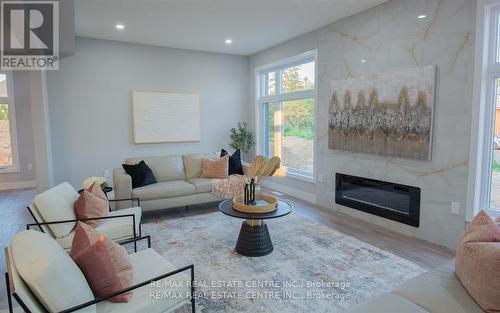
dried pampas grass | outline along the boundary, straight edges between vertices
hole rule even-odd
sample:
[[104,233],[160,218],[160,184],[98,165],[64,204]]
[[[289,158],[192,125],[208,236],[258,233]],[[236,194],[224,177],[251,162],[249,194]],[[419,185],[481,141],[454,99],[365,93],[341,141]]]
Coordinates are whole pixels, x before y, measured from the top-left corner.
[[274,174],[280,167],[280,163],[281,161],[279,157],[274,157],[268,160],[267,161],[263,155],[258,155],[250,165],[248,175],[252,177],[256,178],[256,185],[260,184],[262,178],[274,175]]

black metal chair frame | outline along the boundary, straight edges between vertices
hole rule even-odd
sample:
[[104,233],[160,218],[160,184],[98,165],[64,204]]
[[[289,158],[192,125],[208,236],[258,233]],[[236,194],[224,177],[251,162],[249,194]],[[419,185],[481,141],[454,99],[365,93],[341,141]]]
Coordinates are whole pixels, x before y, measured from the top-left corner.
[[[191,304],[191,309],[192,313],[196,313],[195,302],[194,271],[194,265],[191,264],[175,270],[161,275],[124,289],[110,294],[106,296],[95,299],[64,310],[58,313],[67,313],[76,311],[81,309],[107,300],[123,293],[129,292],[136,289],[173,275],[189,270],[191,275],[190,280]],[[31,313],[31,312],[26,305],[17,294],[17,292],[11,293],[11,283],[8,271],[5,274],[7,294],[9,313],[13,313],[12,297],[16,300],[23,310],[27,313]],[[137,237],[126,241],[120,242],[121,245],[133,242],[136,243],[141,240],[147,240],[148,248],[151,248],[151,239],[149,235],[142,237]]]
[[[133,236],[132,238],[142,238],[142,217],[139,223],[139,235],[136,234],[136,222],[134,214],[128,214],[112,216],[101,217],[80,219],[64,220],[47,222],[39,222],[36,218],[29,205],[27,208],[35,223],[31,223],[26,225],[28,231],[31,227],[38,226],[41,232],[45,232],[41,226],[47,225],[78,222],[79,221],[101,220],[119,218],[125,218],[130,217],[132,218]],[[140,198],[129,198],[125,199],[112,199],[108,202],[132,201],[137,201],[139,208],[140,206]],[[134,251],[137,252],[137,244],[138,243],[134,242]],[[121,243],[124,241],[119,241],[117,242]],[[110,206],[110,212],[112,211]]]

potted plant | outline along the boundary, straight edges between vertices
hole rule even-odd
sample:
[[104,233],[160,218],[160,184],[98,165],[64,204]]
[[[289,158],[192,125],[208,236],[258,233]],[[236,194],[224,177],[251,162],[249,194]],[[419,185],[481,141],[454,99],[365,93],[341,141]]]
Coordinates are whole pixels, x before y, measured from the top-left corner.
[[246,122],[239,121],[236,128],[230,128],[230,138],[231,140],[230,147],[236,150],[239,148],[244,158],[248,153],[255,145],[255,141],[254,136],[252,132],[248,130]]

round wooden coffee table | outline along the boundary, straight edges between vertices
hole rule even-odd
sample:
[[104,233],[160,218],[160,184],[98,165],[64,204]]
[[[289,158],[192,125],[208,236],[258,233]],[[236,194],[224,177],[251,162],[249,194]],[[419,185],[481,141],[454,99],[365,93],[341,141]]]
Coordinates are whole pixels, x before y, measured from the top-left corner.
[[292,205],[287,202],[279,200],[277,210],[273,212],[260,214],[239,212],[232,208],[232,198],[219,203],[219,210],[223,213],[229,216],[246,220],[242,224],[236,245],[235,250],[241,255],[249,257],[258,257],[270,254],[273,250],[273,246],[267,225],[263,220],[269,219],[278,218],[289,214],[292,210]]

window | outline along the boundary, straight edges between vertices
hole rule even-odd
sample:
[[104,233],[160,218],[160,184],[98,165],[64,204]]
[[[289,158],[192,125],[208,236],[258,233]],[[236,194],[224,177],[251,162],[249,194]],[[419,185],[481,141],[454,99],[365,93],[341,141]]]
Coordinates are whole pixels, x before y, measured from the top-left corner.
[[14,102],[12,101],[11,74],[4,72],[0,72],[0,173],[14,172],[18,170],[17,148],[16,127],[14,106]]
[[281,158],[281,164],[291,176],[310,178],[314,177],[315,107],[315,55],[311,52],[291,60],[258,71],[259,96],[258,103],[261,113],[261,127],[262,139],[259,145],[261,153],[268,157],[277,156]]
[[489,207],[494,208],[500,208],[500,79],[496,78],[494,81],[494,90],[495,94],[493,99],[494,111],[494,122],[493,133],[492,135],[493,139],[491,165],[491,170],[489,170],[487,175],[491,176],[490,187],[489,195],[490,195],[489,203]]

